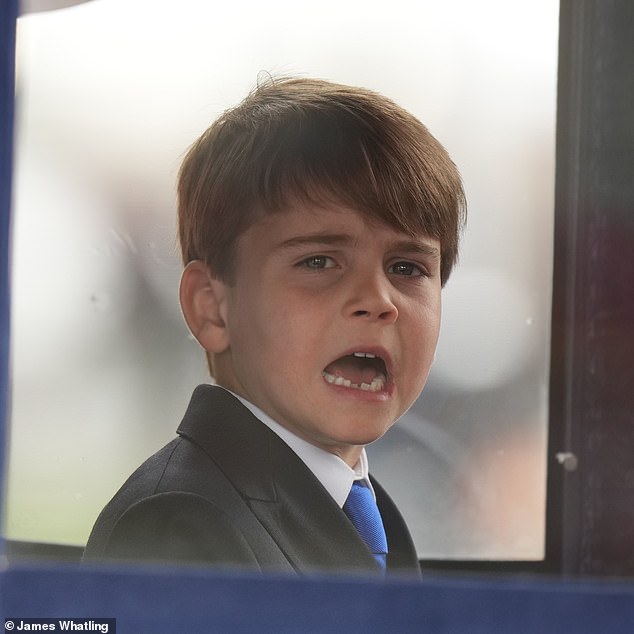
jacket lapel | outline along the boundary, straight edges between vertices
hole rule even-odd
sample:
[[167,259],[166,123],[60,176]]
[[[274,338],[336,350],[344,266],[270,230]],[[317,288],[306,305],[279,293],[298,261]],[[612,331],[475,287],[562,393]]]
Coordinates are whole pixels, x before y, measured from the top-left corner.
[[271,465],[277,496],[275,503],[267,503],[257,500],[250,500],[252,510],[289,558],[298,571],[305,572],[320,570],[335,570],[354,573],[379,574],[380,570],[361,538],[338,505],[302,461],[276,436],[271,455],[272,459]]
[[198,386],[177,433],[198,443],[233,484],[258,520],[297,571],[303,573],[331,570],[369,574],[381,574],[378,566],[355,529],[333,499],[303,462],[285,443],[226,390],[211,386]]
[[416,549],[405,521],[390,497],[379,483],[371,477],[372,484],[376,494],[377,502],[383,521],[387,536],[389,552],[387,558],[388,573],[407,574],[421,578],[421,571]]

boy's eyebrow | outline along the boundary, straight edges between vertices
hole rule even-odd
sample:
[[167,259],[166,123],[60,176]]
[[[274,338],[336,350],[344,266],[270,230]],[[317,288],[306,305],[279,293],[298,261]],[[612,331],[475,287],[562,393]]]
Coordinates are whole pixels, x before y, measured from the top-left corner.
[[413,239],[411,240],[406,240],[400,241],[391,246],[393,250],[401,252],[419,254],[431,257],[440,261],[441,254],[439,248],[425,242]]
[[[317,232],[304,235],[296,236],[286,240],[277,245],[278,249],[294,248],[312,244],[327,245],[344,245],[356,243],[356,237],[345,233],[341,234],[337,233]],[[436,247],[424,241],[413,239],[397,240],[389,245],[390,250],[403,252],[420,254],[440,259],[440,250]]]
[[276,247],[281,249],[297,247],[312,244],[336,245],[349,244],[354,242],[354,238],[347,234],[336,234],[324,232],[317,232],[298,236],[285,240]]

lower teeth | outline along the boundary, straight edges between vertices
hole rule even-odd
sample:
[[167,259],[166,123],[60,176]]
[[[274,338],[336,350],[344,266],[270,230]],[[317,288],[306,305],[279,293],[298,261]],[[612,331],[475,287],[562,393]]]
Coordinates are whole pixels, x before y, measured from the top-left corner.
[[380,391],[384,388],[386,380],[384,376],[380,375],[374,378],[370,384],[366,383],[354,384],[348,379],[341,376],[336,376],[324,371],[323,376],[327,382],[335,385],[342,386],[354,389],[359,389],[363,391],[367,391],[376,392]]

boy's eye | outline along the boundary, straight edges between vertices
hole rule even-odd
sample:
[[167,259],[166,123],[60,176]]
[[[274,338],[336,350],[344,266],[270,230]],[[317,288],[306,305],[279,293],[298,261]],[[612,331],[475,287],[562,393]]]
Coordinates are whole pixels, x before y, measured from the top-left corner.
[[330,257],[321,255],[317,255],[307,258],[298,264],[301,266],[311,269],[319,270],[322,269],[333,268],[335,264],[334,260]]
[[397,262],[393,264],[388,268],[388,272],[394,274],[407,277],[418,277],[425,276],[426,272],[419,266],[413,263],[404,261],[402,262]]

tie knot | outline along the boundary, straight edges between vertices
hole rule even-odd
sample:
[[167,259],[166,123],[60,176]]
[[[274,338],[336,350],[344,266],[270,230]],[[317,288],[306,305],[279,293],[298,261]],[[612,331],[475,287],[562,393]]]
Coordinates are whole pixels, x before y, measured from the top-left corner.
[[372,491],[358,481],[354,481],[350,493],[343,507],[344,511],[372,553],[383,568],[386,566],[387,540],[381,516]]

